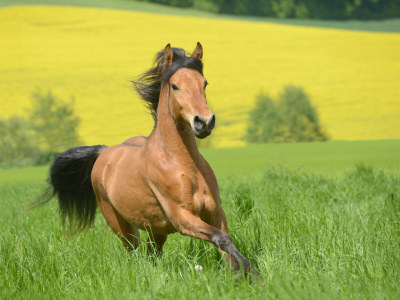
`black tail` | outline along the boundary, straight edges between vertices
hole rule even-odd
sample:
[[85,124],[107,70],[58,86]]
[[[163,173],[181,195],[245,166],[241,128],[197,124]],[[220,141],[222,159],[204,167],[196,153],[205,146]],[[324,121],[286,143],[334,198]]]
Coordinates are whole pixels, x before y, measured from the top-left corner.
[[95,162],[101,152],[107,146],[101,145],[95,146],[84,146],[71,148],[57,157],[50,169],[50,176],[48,180],[49,186],[47,190],[41,198],[41,199],[31,205],[34,207],[42,205],[50,201],[56,195],[59,203],[59,208],[63,224],[64,226],[68,218],[71,231],[79,232],[92,225],[94,221],[97,207],[97,203],[91,181],[91,172]]

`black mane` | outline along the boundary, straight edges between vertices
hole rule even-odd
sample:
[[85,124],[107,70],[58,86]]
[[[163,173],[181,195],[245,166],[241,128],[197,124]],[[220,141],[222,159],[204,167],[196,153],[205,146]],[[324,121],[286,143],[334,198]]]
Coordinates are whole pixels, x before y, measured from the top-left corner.
[[167,83],[174,73],[181,68],[189,68],[197,71],[203,75],[203,64],[201,61],[191,57],[188,57],[186,51],[180,48],[172,48],[173,54],[173,62],[170,68],[166,68],[164,60],[164,50],[158,52],[154,60],[154,67],[141,75],[135,80],[132,82],[136,91],[144,102],[146,106],[150,111],[155,121],[157,118],[157,111],[161,89],[161,85]]

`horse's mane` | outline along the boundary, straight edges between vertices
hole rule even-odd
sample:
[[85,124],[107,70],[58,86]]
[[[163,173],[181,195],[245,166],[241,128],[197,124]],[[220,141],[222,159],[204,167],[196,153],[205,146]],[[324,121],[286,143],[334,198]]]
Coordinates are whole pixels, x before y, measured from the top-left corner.
[[168,68],[166,68],[164,60],[164,50],[157,53],[154,60],[154,67],[145,72],[132,82],[136,91],[144,102],[146,106],[150,111],[155,121],[157,118],[157,111],[162,83],[163,84],[167,83],[173,74],[180,68],[189,68],[197,71],[203,75],[203,65],[201,61],[191,57],[188,57],[186,51],[180,48],[172,48],[173,54],[173,64]]

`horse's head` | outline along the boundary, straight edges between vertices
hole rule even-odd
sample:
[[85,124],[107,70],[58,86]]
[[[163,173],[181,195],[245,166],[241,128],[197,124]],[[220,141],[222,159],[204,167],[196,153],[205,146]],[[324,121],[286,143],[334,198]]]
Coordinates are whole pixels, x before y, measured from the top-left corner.
[[[174,58],[174,52],[168,43],[164,50],[164,66],[166,70],[166,86],[169,90],[169,108],[176,122],[184,125],[192,130],[195,136],[202,139],[210,135],[215,125],[215,116],[207,106],[206,91],[207,81],[201,73],[202,69],[201,59],[202,59],[203,51],[201,44],[198,43],[191,57],[187,57],[179,59]],[[193,65],[199,65],[201,68],[192,68]]]

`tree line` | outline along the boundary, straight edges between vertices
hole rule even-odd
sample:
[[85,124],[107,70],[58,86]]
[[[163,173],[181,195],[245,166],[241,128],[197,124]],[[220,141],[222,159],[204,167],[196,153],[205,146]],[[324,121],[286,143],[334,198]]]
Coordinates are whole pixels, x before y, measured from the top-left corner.
[[400,0],[333,0],[329,1],[313,0],[137,0],[140,1],[150,2],[179,7],[193,7],[202,10],[223,14],[272,17],[275,18],[295,18],[318,19],[344,20],[349,19],[360,19],[365,20],[376,19],[395,18],[400,17]]

